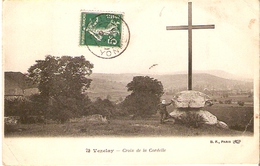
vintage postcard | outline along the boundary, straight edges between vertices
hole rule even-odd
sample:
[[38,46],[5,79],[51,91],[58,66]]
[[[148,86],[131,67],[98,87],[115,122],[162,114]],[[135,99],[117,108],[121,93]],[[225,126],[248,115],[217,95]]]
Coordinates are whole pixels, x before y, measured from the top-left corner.
[[2,97],[3,108],[2,112],[3,122],[2,157],[4,165],[156,165],[195,164],[259,164],[259,0],[171,0],[159,1],[135,0],[131,1],[123,0],[50,1],[25,1],[5,0],[3,4],[3,81],[4,87]]

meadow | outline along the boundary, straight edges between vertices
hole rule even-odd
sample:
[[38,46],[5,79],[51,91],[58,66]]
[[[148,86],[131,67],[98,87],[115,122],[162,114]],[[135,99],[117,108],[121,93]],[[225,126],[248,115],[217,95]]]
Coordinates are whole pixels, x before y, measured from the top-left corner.
[[[251,120],[253,113],[253,107],[248,107],[234,106],[217,104],[210,107],[205,107],[205,109],[216,115],[219,120],[223,121],[229,125],[229,129],[225,129],[219,128],[215,126],[203,125],[197,128],[187,126],[182,124],[170,122],[163,124],[159,124],[159,115],[157,114],[151,117],[142,119],[136,119],[134,120],[129,117],[119,117],[110,119],[109,123],[95,123],[91,122],[77,123],[71,123],[67,122],[63,124],[20,124],[13,126],[8,126],[8,130],[5,134],[6,137],[101,137],[141,137],[145,136],[158,137],[162,137],[166,136],[175,137],[182,136],[180,137],[207,136],[236,136],[240,135],[253,136],[253,120]],[[169,113],[172,108],[168,108]],[[247,131],[245,131],[246,125],[247,127]]]

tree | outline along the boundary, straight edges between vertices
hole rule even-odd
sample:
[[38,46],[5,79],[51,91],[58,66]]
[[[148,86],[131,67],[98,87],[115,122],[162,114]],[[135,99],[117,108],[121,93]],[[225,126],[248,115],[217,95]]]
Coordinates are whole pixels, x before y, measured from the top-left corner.
[[69,118],[75,116],[79,116],[84,110],[84,104],[89,102],[82,93],[89,87],[92,80],[86,77],[92,73],[93,64],[86,60],[84,56],[76,57],[65,56],[59,57],[51,56],[49,55],[45,57],[45,60],[37,60],[35,64],[28,69],[28,77],[32,79],[38,86],[42,100],[43,101],[47,101],[43,104],[47,105],[45,115],[50,116],[63,122]]
[[136,116],[148,116],[153,114],[156,113],[156,108],[160,101],[160,98],[163,94],[163,87],[161,82],[156,79],[148,77],[149,76],[135,76],[131,82],[127,84],[128,91],[132,91],[132,93],[128,96],[126,98],[123,103],[123,108],[127,109],[128,112],[135,115]]
[[128,91],[132,91],[132,93],[144,93],[154,95],[158,97],[161,97],[163,94],[163,87],[161,82],[156,79],[152,78],[151,78],[148,76],[135,76],[131,82],[127,84]]
[[92,72],[93,64],[86,60],[84,56],[76,57],[64,56],[60,57],[56,57],[48,55],[44,60],[37,60],[35,65],[31,66],[28,70],[29,74],[28,76],[32,79],[34,83],[38,84],[39,92],[40,90],[41,95],[47,97],[47,98],[52,97],[60,96],[77,97],[90,86],[91,80],[87,78]]

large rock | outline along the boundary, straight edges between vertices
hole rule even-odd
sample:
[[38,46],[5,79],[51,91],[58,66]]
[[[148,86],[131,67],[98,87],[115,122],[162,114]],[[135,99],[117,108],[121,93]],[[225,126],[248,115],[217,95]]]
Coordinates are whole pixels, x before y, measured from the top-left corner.
[[171,112],[170,115],[172,118],[176,119],[181,121],[182,120],[187,117],[187,112],[185,111],[180,110],[176,109],[173,109],[175,110]]
[[196,122],[202,124],[214,125],[218,123],[217,117],[209,112],[204,110],[200,110],[194,111],[195,110],[187,111],[188,110],[183,111],[182,109],[175,109],[174,111],[170,113],[170,116],[175,119],[185,123],[187,123],[191,121]]
[[205,106],[205,102],[210,99],[207,95],[198,91],[194,91],[190,90],[191,91],[183,91],[176,94],[173,99],[174,103],[176,108],[203,108]]
[[225,123],[221,121],[218,121],[216,125],[216,126],[220,128],[229,129],[228,125]]
[[206,124],[213,125],[218,123],[217,117],[209,112],[204,110],[200,110],[197,112],[193,112],[195,113],[202,118],[202,119],[205,125]]

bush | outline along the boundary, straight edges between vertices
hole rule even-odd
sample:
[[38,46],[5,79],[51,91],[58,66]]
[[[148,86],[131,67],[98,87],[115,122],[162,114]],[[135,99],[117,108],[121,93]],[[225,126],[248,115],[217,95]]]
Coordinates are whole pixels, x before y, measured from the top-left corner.
[[5,99],[4,102],[5,102],[4,109],[4,116],[21,116],[32,113],[33,112],[32,105],[31,101],[25,98],[17,98],[13,99]]
[[116,107],[110,100],[106,99],[102,100],[101,98],[97,98],[97,100],[91,104],[87,106],[84,112],[85,117],[86,116],[88,115],[99,114],[105,116],[109,119],[110,119],[113,114],[113,113],[116,108]]
[[58,96],[50,98],[49,99],[38,94],[30,96],[29,98],[17,98],[10,100],[5,99],[5,106],[4,110],[5,116],[19,116],[21,119],[21,123],[42,123],[44,118],[56,120],[63,122],[71,118],[81,116],[85,114],[85,110],[87,106],[91,104],[91,100],[87,96],[83,95],[77,98],[75,98],[64,96]]
[[239,106],[244,106],[245,102],[241,101],[239,101],[237,102]]
[[187,112],[187,115],[184,119],[183,117],[182,123],[187,126],[189,127],[193,127],[197,128],[201,126],[203,123],[204,125],[204,122],[203,117],[197,114],[191,112]]
[[231,104],[232,102],[231,98],[230,100],[225,100],[225,104]]
[[122,105],[119,105],[118,108],[117,106],[113,112],[113,117],[119,117],[128,116],[129,114],[126,109],[123,108]]
[[88,97],[84,97],[82,94],[82,98],[71,98],[64,96],[58,96],[49,100],[48,109],[45,114],[47,119],[58,120],[62,122],[60,123],[63,123],[69,119],[71,118],[78,117],[84,115],[86,107],[90,104],[90,101]]

